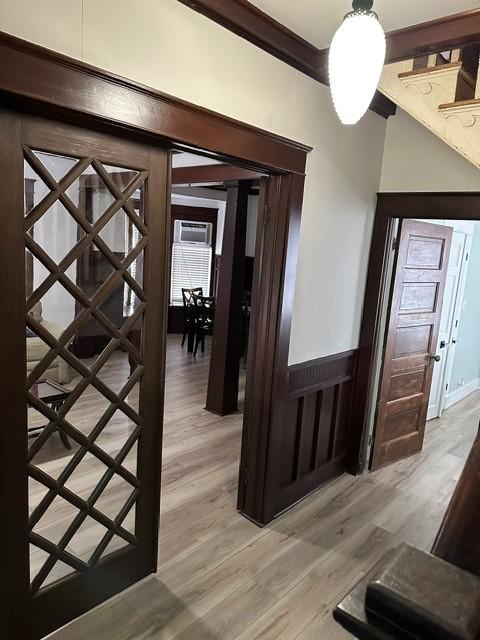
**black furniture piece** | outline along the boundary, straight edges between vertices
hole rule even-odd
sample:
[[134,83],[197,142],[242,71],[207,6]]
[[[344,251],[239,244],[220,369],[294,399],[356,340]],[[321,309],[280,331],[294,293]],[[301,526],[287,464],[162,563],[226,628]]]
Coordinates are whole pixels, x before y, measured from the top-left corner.
[[196,295],[203,296],[203,287],[198,287],[196,288],[182,288],[182,294],[184,317],[184,326],[181,346],[183,347],[186,339],[188,336],[188,352],[193,352],[195,335],[195,309],[194,296]]
[[480,522],[478,515],[480,500],[480,434],[475,440],[444,517],[430,554],[404,544],[389,551],[367,575],[361,579],[336,607],[333,616],[346,630],[360,640],[478,640],[480,636]]
[[[61,407],[69,397],[71,391],[54,381],[47,379],[41,379],[31,387],[30,392],[34,396],[48,405],[57,413]],[[62,444],[68,449],[72,448],[67,436],[58,426],[57,428]],[[29,437],[34,437],[48,425],[41,425],[43,426],[28,428]]]
[[195,343],[193,355],[196,356],[200,343],[202,352],[203,354],[205,350],[205,335],[213,335],[215,312],[215,297],[205,297],[207,296],[193,294],[195,317],[194,325],[195,329]]

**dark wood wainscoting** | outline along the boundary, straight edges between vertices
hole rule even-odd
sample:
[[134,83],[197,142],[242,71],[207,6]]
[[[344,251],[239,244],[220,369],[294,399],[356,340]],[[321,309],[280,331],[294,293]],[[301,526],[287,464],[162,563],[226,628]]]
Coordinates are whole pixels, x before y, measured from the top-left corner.
[[288,395],[284,451],[293,453],[289,459],[285,459],[279,472],[279,488],[276,507],[277,514],[318,488],[324,483],[345,471],[347,463],[353,391],[356,375],[357,351],[349,351],[291,366],[288,371]]

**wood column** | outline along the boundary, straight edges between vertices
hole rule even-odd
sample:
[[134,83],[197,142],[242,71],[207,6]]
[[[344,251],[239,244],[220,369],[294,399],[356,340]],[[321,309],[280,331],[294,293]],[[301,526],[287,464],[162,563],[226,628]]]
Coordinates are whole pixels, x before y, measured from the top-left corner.
[[238,410],[239,365],[241,356],[242,336],[242,301],[244,278],[248,197],[251,186],[250,181],[240,181],[234,186],[228,186],[224,229],[215,314],[215,318],[206,406],[207,410],[220,415],[232,413]]

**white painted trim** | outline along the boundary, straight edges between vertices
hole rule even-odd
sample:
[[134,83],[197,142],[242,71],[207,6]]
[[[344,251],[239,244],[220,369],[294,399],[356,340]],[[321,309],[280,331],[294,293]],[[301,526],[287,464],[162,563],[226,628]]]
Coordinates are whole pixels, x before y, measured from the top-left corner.
[[[465,293],[467,278],[471,262],[470,260],[472,247],[474,226],[469,229],[473,232],[469,234],[468,227],[464,230],[458,229],[467,234],[462,257],[462,264],[459,279],[457,285],[456,301],[454,312],[449,330],[449,341],[450,345],[447,354],[447,359],[442,384],[442,391],[440,399],[440,416],[446,407],[447,391],[452,385],[452,377],[456,351],[456,342],[459,333],[462,310]],[[467,254],[470,259],[467,260]]]
[[480,390],[480,378],[473,380],[465,385],[459,388],[453,392],[447,395],[445,399],[445,408],[447,409],[477,390]]

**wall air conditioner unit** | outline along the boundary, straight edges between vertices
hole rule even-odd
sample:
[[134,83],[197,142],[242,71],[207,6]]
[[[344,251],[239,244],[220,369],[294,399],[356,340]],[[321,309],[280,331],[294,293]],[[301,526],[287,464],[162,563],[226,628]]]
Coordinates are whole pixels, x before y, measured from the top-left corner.
[[206,246],[211,246],[212,242],[212,223],[208,222],[198,222],[183,220],[175,220],[174,235],[174,242],[182,244],[192,244]]

